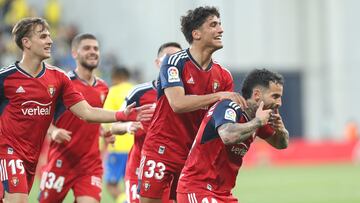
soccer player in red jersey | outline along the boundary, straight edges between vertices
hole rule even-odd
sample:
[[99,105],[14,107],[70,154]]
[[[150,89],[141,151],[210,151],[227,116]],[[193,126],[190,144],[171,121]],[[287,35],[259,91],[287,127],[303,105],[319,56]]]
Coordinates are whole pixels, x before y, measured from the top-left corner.
[[56,106],[58,103],[62,103],[76,115],[85,120],[91,122],[112,122],[120,120],[129,120],[129,117],[140,118],[142,115],[136,115],[137,110],[144,110],[147,108],[137,109],[128,108],[124,111],[107,111],[100,108],[90,106],[84,99],[82,95],[75,90],[70,80],[63,71],[55,67],[50,66],[42,61],[51,56],[51,47],[52,43],[47,22],[43,18],[33,18],[21,19],[13,28],[13,34],[17,45],[22,51],[22,60],[10,66],[0,70],[0,165],[0,179],[5,191],[5,201],[14,202],[28,202],[28,194],[32,185],[36,167],[42,144],[46,135],[50,124],[53,119]]
[[[48,158],[48,162],[44,167],[41,180],[39,201],[43,203],[47,202],[51,203],[62,202],[69,190],[73,190],[76,202],[82,203],[100,202],[101,197],[103,168],[99,148],[100,124],[94,123],[89,123],[77,117],[68,110],[62,105],[58,105],[56,109],[54,124],[49,130],[52,140],[49,149]],[[92,106],[102,108],[108,91],[108,85],[101,79],[96,77],[93,70],[98,67],[100,54],[98,41],[94,35],[90,34],[80,34],[75,37],[72,42],[72,54],[76,62],[77,66],[75,70],[68,73],[74,88],[82,94],[87,102]]]
[[245,105],[244,99],[237,93],[233,92],[234,83],[230,72],[219,64],[212,60],[212,54],[217,50],[223,47],[221,38],[223,31],[219,17],[220,17],[218,10],[213,7],[199,7],[195,9],[188,11],[187,15],[182,17],[181,21],[183,34],[190,44],[190,48],[171,55],[165,58],[160,69],[158,89],[158,98],[154,114],[143,145],[139,176],[140,202],[144,203],[153,202],[160,202],[165,188],[171,187],[171,199],[176,199],[176,187],[178,179],[202,119],[206,112],[209,106],[222,99],[231,99],[236,102]]
[[[140,122],[131,122],[123,123],[119,122],[112,125],[112,133],[117,134],[121,134],[126,132],[130,132],[134,133],[134,144],[131,148],[126,166],[125,181],[125,187],[127,198],[128,203],[139,203],[139,195],[137,194],[138,180],[138,174],[141,156],[141,151],[142,147],[150,121]],[[153,79],[153,81],[137,85],[134,88],[126,98],[126,106],[136,101],[136,106],[141,106],[147,104],[154,104],[155,106],[157,94],[156,86],[157,88],[157,81]],[[158,50],[157,57],[155,61],[157,68],[160,68],[163,59],[168,55],[181,51],[181,45],[175,42],[169,42],[161,45]],[[169,187],[164,193],[162,197],[162,203],[173,202],[174,201],[169,200]]]
[[237,104],[227,99],[217,102],[207,113],[202,122],[193,146],[181,174],[177,191],[177,200],[182,203],[208,202],[211,203],[227,203],[238,202],[236,198],[232,196],[231,191],[235,186],[236,178],[239,168],[241,167],[243,158],[256,137],[262,138],[272,146],[278,149],[283,149],[287,148],[289,139],[289,134],[284,125],[281,117],[278,111],[282,103],[283,85],[284,81],[281,75],[264,69],[252,71],[245,79],[243,84],[242,93],[248,104],[248,108],[241,107]]

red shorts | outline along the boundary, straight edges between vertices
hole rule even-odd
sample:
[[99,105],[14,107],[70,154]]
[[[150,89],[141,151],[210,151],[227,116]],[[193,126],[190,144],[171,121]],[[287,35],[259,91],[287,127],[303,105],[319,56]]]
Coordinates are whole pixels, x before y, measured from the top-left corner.
[[41,178],[40,189],[39,202],[43,203],[50,202],[48,203],[58,202],[62,202],[65,197],[70,189],[72,189],[74,193],[75,198],[81,196],[89,196],[94,198],[100,202],[101,198],[102,184],[102,173],[84,174],[76,174],[72,173],[66,174],[62,171],[51,170],[53,171],[44,171]]
[[141,151],[134,146],[133,146],[130,151],[126,165],[125,176],[125,180],[137,180],[138,176],[138,170],[140,163],[141,155]]
[[211,193],[202,192],[194,193],[179,193],[178,191],[177,196],[177,202],[186,203],[210,203],[238,203],[238,200],[234,197],[232,195],[228,196],[222,196]]
[[30,191],[33,183],[35,171],[29,171],[29,168],[22,159],[21,159],[15,154],[0,154],[0,179],[3,188],[6,192],[11,193],[24,193],[28,194]]
[[153,156],[145,156],[143,155],[140,162],[139,173],[139,182],[140,196],[148,198],[161,199],[163,196],[165,191],[170,188],[170,199],[176,199],[176,189],[179,177],[182,169],[184,165],[182,164],[177,164],[162,160]]

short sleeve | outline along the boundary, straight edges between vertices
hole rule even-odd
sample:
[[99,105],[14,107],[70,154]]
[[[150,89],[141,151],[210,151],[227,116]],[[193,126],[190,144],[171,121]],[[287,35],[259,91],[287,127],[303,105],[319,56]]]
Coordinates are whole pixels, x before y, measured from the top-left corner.
[[160,69],[159,76],[160,84],[163,89],[167,88],[168,87],[180,86],[182,87],[184,86],[183,83],[181,76],[182,72],[182,67],[178,67],[183,65],[183,63],[178,63],[178,65],[176,66],[172,64],[171,60],[169,60],[169,56],[167,56],[163,61],[163,62]]
[[215,128],[217,128],[222,125],[226,123],[236,123],[240,120],[241,114],[241,109],[239,105],[234,102],[233,102],[230,100],[222,100],[224,101],[220,101],[218,105],[215,108],[212,116],[214,121]]
[[81,93],[80,94],[77,90],[76,92],[75,89],[70,79],[64,74],[62,76],[63,87],[62,96],[62,100],[64,104],[67,108],[69,108],[75,104],[83,100],[84,100],[84,98]]

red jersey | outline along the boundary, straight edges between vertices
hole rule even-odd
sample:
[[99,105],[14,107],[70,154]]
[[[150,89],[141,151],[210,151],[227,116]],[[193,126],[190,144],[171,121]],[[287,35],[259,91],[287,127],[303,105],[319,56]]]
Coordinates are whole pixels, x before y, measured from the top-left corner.
[[[145,83],[137,85],[133,88],[133,89],[125,99],[125,105],[127,106],[135,102],[136,103],[135,107],[139,107],[144,105],[147,104],[155,104],[156,102],[157,90],[156,92],[155,82],[157,81],[153,81]],[[145,136],[151,121],[144,121],[146,122],[141,122],[143,126],[143,130],[141,129],[137,130],[134,137],[135,141],[133,147],[140,151],[141,151],[143,143],[144,143]]]
[[[247,116],[241,109],[239,105],[229,100],[223,100],[216,103],[207,113],[202,122],[195,141],[184,167],[181,173],[179,182],[177,192],[184,193],[195,192],[200,194],[211,193],[223,196],[231,196],[231,190],[234,188],[238,171],[242,164],[244,156],[249,149],[252,142],[260,131],[258,131],[250,137],[242,142],[234,144],[225,145],[221,139],[217,131],[218,127],[226,123],[244,123],[250,120]],[[274,133],[270,129],[268,132],[265,128],[260,128],[262,129],[261,133]]]
[[175,163],[184,164],[202,119],[207,111],[207,108],[200,109],[195,111],[183,113],[175,113],[170,106],[167,98],[164,93],[165,88],[177,86],[183,87],[186,95],[204,95],[221,91],[233,91],[233,80],[229,71],[217,63],[211,62],[206,70],[201,69],[200,67],[192,57],[188,49],[176,53],[165,58],[161,67],[159,76],[158,93],[158,98],[154,115],[147,134],[143,148],[144,155],[158,156],[160,160],[166,160]]
[[27,170],[33,174],[37,163],[43,141],[47,133],[48,128],[54,116],[56,103],[62,103],[68,108],[84,99],[82,95],[75,91],[70,80],[63,71],[55,67],[42,63],[42,71],[35,77],[30,75],[20,68],[17,61],[14,65],[4,68],[0,70],[0,110],[1,114],[0,119],[0,154],[16,154],[21,157]]
[[[71,141],[59,144],[53,141],[51,142],[48,155],[48,163],[45,170],[50,170],[55,167],[66,172],[73,171],[77,173],[82,173],[98,171],[102,173],[102,163],[100,155],[99,146],[100,124],[96,123],[89,123],[77,117],[70,111],[65,109],[64,105],[60,103],[57,106],[54,120],[55,126],[72,132],[71,137],[72,137]],[[108,87],[104,81],[99,78],[95,79],[94,83],[90,85],[78,77],[75,71],[68,72],[68,74],[75,89],[80,92],[91,106],[102,108],[108,92]]]

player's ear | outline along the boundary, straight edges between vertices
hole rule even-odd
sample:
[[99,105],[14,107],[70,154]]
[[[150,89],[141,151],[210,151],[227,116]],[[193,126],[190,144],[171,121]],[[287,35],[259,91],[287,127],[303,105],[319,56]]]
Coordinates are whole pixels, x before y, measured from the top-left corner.
[[201,34],[200,30],[196,29],[192,31],[192,36],[194,40],[200,40],[201,38]]
[[261,89],[259,88],[254,88],[252,94],[252,96],[255,101],[259,101],[261,98]]
[[73,49],[71,50],[72,56],[75,60],[77,57],[77,53],[76,49]]
[[23,37],[21,40],[24,50],[25,48],[30,49],[31,45],[31,40],[27,37]]

